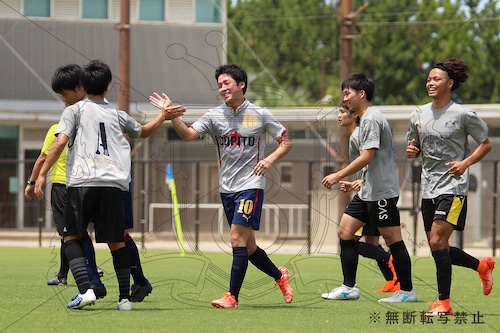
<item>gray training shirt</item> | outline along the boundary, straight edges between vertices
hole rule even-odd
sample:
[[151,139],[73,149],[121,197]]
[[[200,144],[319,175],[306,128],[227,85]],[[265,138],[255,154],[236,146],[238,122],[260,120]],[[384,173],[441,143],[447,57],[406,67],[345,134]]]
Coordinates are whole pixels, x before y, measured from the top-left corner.
[[377,201],[383,199],[395,198],[399,196],[399,188],[397,164],[393,143],[391,130],[387,121],[378,109],[370,106],[361,118],[358,135],[359,151],[375,148],[377,150],[371,162],[365,168],[361,170],[362,185],[358,196],[365,201]]
[[421,176],[422,198],[431,199],[443,194],[467,195],[468,191],[469,170],[459,177],[449,174],[450,167],[446,165],[447,162],[456,161],[461,161],[469,155],[470,151],[467,138],[469,134],[478,144],[484,142],[488,137],[488,128],[486,123],[477,116],[476,112],[457,103],[450,101],[443,109],[434,109],[431,102],[412,112],[406,137],[408,144],[415,138],[416,146],[420,148],[422,161],[422,172]]
[[246,100],[234,113],[232,108],[224,104],[209,110],[198,120],[190,126],[202,137],[206,134],[211,135],[216,145],[219,170],[219,189],[221,193],[233,193],[248,189],[265,189],[265,176],[258,176],[253,173],[253,169],[259,161],[265,157],[266,133],[269,133],[275,141],[280,138],[286,133],[286,129],[277,120],[271,112],[266,109],[255,105]]

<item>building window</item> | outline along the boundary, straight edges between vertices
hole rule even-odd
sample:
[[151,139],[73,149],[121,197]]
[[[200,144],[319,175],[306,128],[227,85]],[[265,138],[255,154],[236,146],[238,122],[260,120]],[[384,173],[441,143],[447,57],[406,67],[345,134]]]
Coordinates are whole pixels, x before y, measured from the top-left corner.
[[108,0],[82,0],[82,18],[87,19],[108,19]]
[[196,22],[203,23],[221,23],[222,0],[196,0]]
[[292,164],[288,163],[280,163],[280,177],[281,183],[282,185],[287,184],[291,184],[292,182]]
[[24,3],[24,13],[26,16],[37,17],[50,17],[50,0],[25,0]]
[[146,21],[165,21],[165,4],[164,0],[140,0],[139,15],[139,20]]

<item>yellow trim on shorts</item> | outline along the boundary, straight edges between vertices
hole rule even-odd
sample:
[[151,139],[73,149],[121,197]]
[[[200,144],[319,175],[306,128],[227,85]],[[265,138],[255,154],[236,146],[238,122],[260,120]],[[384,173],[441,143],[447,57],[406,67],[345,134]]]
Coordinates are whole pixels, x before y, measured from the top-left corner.
[[454,196],[451,207],[448,214],[447,221],[448,222],[456,226],[458,224],[458,220],[463,207],[464,201],[464,196]]
[[363,230],[363,227],[361,227],[355,232],[355,236],[360,237],[364,234],[362,234]]

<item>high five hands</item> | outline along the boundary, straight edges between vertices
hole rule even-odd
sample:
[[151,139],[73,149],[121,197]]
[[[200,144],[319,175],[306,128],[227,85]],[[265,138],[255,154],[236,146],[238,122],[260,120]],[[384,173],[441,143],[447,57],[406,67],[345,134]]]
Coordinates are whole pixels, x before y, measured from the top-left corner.
[[150,104],[161,110],[165,120],[170,120],[181,116],[185,113],[186,109],[183,105],[172,105],[171,99],[164,93],[161,94],[161,97],[158,93],[154,92],[152,96],[149,97]]

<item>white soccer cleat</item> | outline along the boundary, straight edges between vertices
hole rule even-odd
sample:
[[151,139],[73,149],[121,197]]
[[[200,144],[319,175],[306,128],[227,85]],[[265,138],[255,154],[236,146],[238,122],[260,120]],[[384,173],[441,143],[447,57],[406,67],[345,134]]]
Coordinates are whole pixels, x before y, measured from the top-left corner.
[[93,289],[89,289],[83,294],[79,294],[73,297],[72,301],[71,302],[67,304],[67,308],[72,309],[79,309],[85,306],[95,304],[96,298]]
[[358,285],[357,287],[357,284],[352,287],[350,287],[343,285],[339,287],[332,290],[331,292],[327,293],[323,293],[321,296],[322,298],[330,300],[354,300],[359,299],[360,295]]
[[132,302],[129,301],[129,299],[123,299],[119,301],[118,301],[117,305],[117,309],[123,311],[131,311],[132,309]]
[[413,289],[410,291],[399,290],[393,293],[393,295],[387,298],[379,299],[378,303],[379,302],[395,303],[410,302],[417,302],[417,296],[416,291]]

